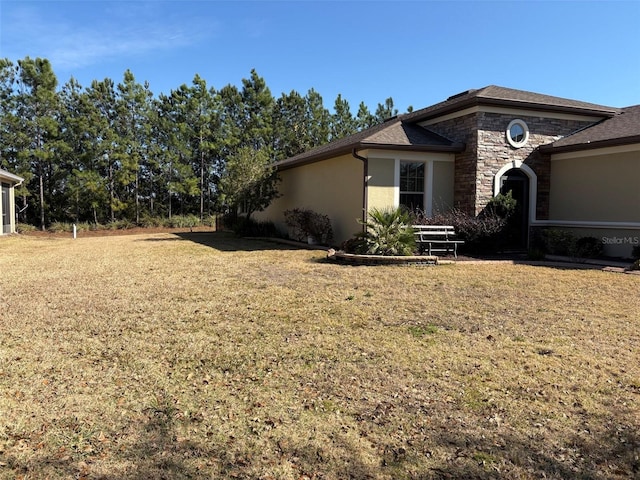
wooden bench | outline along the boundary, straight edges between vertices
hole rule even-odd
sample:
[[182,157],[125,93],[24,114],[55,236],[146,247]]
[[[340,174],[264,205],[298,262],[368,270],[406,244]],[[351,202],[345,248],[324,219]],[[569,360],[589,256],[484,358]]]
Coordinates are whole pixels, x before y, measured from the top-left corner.
[[454,257],[457,258],[457,246],[465,241],[455,239],[455,230],[453,226],[425,225],[413,225],[412,227],[415,231],[415,238],[421,253],[428,252],[428,255],[433,255],[434,252],[448,253],[453,251]]

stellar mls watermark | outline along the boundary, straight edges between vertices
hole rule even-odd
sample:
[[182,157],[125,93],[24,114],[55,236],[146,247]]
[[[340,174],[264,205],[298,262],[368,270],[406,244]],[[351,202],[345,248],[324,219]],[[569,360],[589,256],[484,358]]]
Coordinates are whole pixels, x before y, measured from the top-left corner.
[[633,236],[619,237],[616,236],[612,237],[602,237],[602,243],[606,245],[640,245],[640,236]]

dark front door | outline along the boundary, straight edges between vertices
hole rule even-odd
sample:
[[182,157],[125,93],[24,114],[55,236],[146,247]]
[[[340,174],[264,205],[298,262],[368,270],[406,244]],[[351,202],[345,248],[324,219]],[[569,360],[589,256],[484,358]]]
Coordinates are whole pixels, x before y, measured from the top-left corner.
[[523,171],[518,169],[511,169],[502,176],[500,193],[505,194],[511,191],[513,198],[517,201],[516,210],[510,220],[509,227],[509,243],[512,248],[526,248],[528,239],[529,215],[529,179]]

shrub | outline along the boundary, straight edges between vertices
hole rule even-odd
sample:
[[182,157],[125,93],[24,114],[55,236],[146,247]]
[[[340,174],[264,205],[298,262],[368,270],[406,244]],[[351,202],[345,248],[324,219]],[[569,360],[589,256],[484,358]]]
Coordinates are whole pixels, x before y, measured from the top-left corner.
[[200,221],[198,216],[191,214],[187,215],[175,215],[171,217],[168,221],[168,226],[171,228],[191,228],[199,225]]
[[431,217],[428,217],[422,213],[418,213],[415,222],[416,224],[433,225],[449,225],[453,226],[459,239],[464,240],[464,244],[459,247],[461,251],[476,253],[492,253],[500,251],[505,246],[507,239],[503,234],[507,224],[507,220],[490,211],[485,211],[482,215],[474,216],[457,209],[454,209],[446,213],[437,214]]
[[629,270],[635,271],[640,270],[640,259],[637,259],[629,268]]
[[67,222],[53,222],[48,229],[50,232],[55,233],[72,232],[73,228],[72,224]]
[[281,235],[273,223],[269,221],[257,221],[251,218],[239,217],[233,226],[233,230],[236,235],[248,237],[280,237]]
[[210,227],[216,227],[217,225],[217,215],[208,215],[203,218],[202,225]]
[[556,229],[549,229],[542,232],[542,237],[544,246],[544,250],[548,253],[556,255],[564,255],[579,258],[597,258],[603,254],[603,244],[598,238],[592,237],[583,237],[577,238],[568,231]]
[[533,247],[535,248],[530,248],[527,253],[527,257],[529,260],[533,260],[535,261],[540,260],[544,260],[545,258],[545,253],[543,249]]
[[550,254],[557,255],[572,255],[575,250],[575,237],[569,232],[557,229],[550,229],[543,231],[542,235],[545,251]]
[[510,191],[506,194],[498,194],[490,200],[481,215],[494,215],[506,219],[510,218],[515,213],[517,206],[517,202],[512,195],[512,191]]
[[149,215],[143,215],[140,221],[140,226],[147,228],[155,228],[164,226],[165,218],[157,217]]
[[640,245],[637,245],[632,248],[632,258],[640,260]]
[[602,255],[603,251],[603,246],[602,242],[598,239],[594,237],[582,237],[575,240],[572,251],[571,252],[572,256],[582,258],[596,258]]
[[76,231],[79,232],[84,232],[88,231],[92,229],[93,224],[92,224],[88,222],[81,222],[76,224]]
[[16,229],[17,233],[26,233],[33,232],[37,230],[37,227],[33,225],[29,224],[21,223],[16,224]]
[[330,218],[326,215],[318,213],[312,210],[295,208],[284,212],[285,222],[292,230],[292,237],[299,241],[306,241],[310,237],[322,244],[328,244],[333,238],[333,233]]
[[363,234],[359,233],[342,243],[341,248],[344,252],[352,254],[366,254],[368,246]]
[[357,235],[364,239],[366,246],[366,253],[377,255],[399,255],[404,256],[414,254],[416,249],[414,230],[411,226],[413,219],[411,214],[402,208],[393,208],[381,209],[374,208],[369,211],[367,222],[365,223],[366,231]]
[[124,230],[133,228],[136,226],[134,223],[127,219],[120,219],[122,220],[117,220],[107,223],[105,227],[108,230]]

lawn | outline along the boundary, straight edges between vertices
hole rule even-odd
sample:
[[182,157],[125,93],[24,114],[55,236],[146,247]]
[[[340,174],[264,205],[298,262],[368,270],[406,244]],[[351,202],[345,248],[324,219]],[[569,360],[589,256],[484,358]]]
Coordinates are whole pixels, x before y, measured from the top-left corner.
[[326,262],[324,252],[294,249],[265,242],[235,239],[223,233],[152,234],[87,238],[5,237],[0,242],[0,478],[156,479],[219,478],[266,479],[358,479],[533,478],[626,479],[640,476],[640,277],[596,271],[500,264],[406,267],[345,266]]

